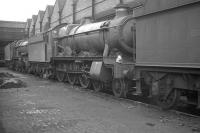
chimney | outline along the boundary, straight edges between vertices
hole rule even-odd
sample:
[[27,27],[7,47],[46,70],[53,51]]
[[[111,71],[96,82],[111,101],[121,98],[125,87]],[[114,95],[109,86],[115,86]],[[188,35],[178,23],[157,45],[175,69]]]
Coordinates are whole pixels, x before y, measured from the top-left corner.
[[129,6],[126,4],[118,4],[115,8],[116,13],[115,18],[118,18],[123,17],[128,15]]
[[93,22],[91,17],[86,17],[82,18],[80,23],[81,25],[86,24],[92,23]]

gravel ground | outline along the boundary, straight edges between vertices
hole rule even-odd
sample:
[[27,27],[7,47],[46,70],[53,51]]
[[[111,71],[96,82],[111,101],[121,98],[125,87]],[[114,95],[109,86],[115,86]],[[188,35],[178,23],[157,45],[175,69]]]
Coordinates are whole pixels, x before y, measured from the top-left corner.
[[33,75],[25,75],[8,70],[4,68],[0,68],[0,72],[9,72],[19,79],[26,83],[27,86],[22,88],[0,89],[0,133],[200,133],[200,118],[196,118],[175,114],[171,112],[163,111],[149,107],[136,103],[129,103],[125,101],[111,98],[96,94],[89,91],[85,91],[71,86],[67,84],[47,80],[32,76]]

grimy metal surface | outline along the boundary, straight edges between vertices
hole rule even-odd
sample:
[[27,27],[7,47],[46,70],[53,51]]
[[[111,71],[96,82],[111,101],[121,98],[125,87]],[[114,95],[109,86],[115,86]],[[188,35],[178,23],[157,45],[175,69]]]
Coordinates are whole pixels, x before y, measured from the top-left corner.
[[[116,18],[110,21],[105,21],[94,23],[82,25],[76,27],[71,30],[68,37],[66,38],[69,38],[66,44],[67,45],[71,45],[71,48],[77,50],[95,52],[99,52],[103,54],[105,43],[109,45],[110,48],[116,48],[125,53],[132,53],[133,45],[133,33],[132,29],[134,25],[134,19],[126,16]],[[105,27],[108,30],[104,30]],[[66,30],[68,30],[67,27]]]
[[29,61],[43,62],[47,61],[45,59],[45,42],[39,42],[35,44],[28,45],[28,54],[29,52],[28,57]]
[[195,3],[200,2],[200,0],[135,0],[137,4],[138,3],[139,4],[139,8],[137,7],[135,11],[134,9],[134,14],[136,17],[143,16],[145,15],[154,13],[166,10],[168,10],[182,6],[188,6],[186,5]]
[[10,44],[9,44],[5,46],[4,51],[5,51],[4,54],[4,58],[6,61],[10,61],[11,59],[11,51]]
[[[101,25],[104,25],[102,24],[106,22],[104,21],[105,22],[101,22],[88,24],[80,26],[78,26],[74,28],[70,31],[69,35],[73,35],[70,37],[69,37],[71,41],[71,46],[75,49],[79,49],[85,51],[98,52],[102,52],[104,48],[104,42],[103,31],[99,31],[101,30]],[[92,33],[86,34],[82,34],[82,35],[79,33],[84,33],[86,32],[90,32]],[[93,31],[96,30],[96,32],[91,32],[92,31]],[[76,34],[78,35],[74,36],[72,36]]]
[[200,39],[200,2],[195,4],[190,4],[170,10],[165,11],[152,14],[137,18],[136,31],[136,61],[138,65],[161,65],[181,67],[195,67],[200,68],[200,49],[199,45]]
[[[46,44],[47,44],[47,43],[44,38],[43,34],[41,33],[39,34],[38,34],[29,38],[28,51],[29,55],[28,56],[29,61],[40,62],[45,62],[47,61],[47,57],[46,57],[49,53],[48,54],[49,48]],[[50,50],[51,52],[51,47]]]

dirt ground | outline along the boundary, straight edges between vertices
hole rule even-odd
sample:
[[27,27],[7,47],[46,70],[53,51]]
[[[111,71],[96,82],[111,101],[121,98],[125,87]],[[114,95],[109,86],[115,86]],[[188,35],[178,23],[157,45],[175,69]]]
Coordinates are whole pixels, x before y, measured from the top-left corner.
[[173,113],[168,111],[163,111],[136,103],[115,99],[94,93],[90,91],[85,91],[72,86],[54,81],[45,80],[31,75],[26,75],[10,71],[4,68],[0,68],[0,72],[9,72],[22,81],[26,83],[26,87],[20,88],[0,89],[0,133],[200,133],[200,119]]

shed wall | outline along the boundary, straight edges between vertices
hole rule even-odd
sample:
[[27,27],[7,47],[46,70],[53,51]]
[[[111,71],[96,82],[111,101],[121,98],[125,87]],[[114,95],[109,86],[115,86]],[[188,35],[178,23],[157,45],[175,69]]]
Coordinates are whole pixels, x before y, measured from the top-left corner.
[[33,15],[30,27],[29,32],[29,36],[31,36],[35,34],[35,25],[37,17],[37,15]]
[[77,1],[76,14],[76,21],[78,21],[82,19],[84,17],[92,16],[92,0],[79,0]]
[[73,11],[71,10],[73,10],[72,6],[73,2],[72,0],[67,0],[63,9],[62,14],[62,23],[72,23],[73,21],[72,15]]
[[[95,18],[98,20],[103,17],[109,16],[110,14],[114,14],[114,7],[120,3],[120,0],[95,0],[94,11]],[[75,21],[78,22],[84,17],[92,16],[92,0],[78,0],[77,3],[75,13]],[[64,7],[62,14],[62,23],[72,23],[73,21],[73,10],[72,6],[73,2],[72,0],[67,0]],[[128,3],[136,1],[137,0],[124,0],[125,5],[127,3]]]
[[[95,10],[95,14],[97,14],[107,10],[112,9],[118,4],[119,4],[119,0],[103,0],[105,1],[96,2]],[[135,0],[131,0],[133,1]]]
[[38,16],[35,26],[35,34],[41,33],[40,32],[40,27],[41,17],[39,13]]
[[54,6],[53,12],[51,18],[51,27],[55,27],[55,26],[59,25],[59,12],[58,14],[59,10],[58,0],[57,0]]
[[42,23],[42,32],[46,31],[45,30],[46,24],[47,24],[49,20],[48,19],[49,16],[48,11],[45,11],[45,12]]

